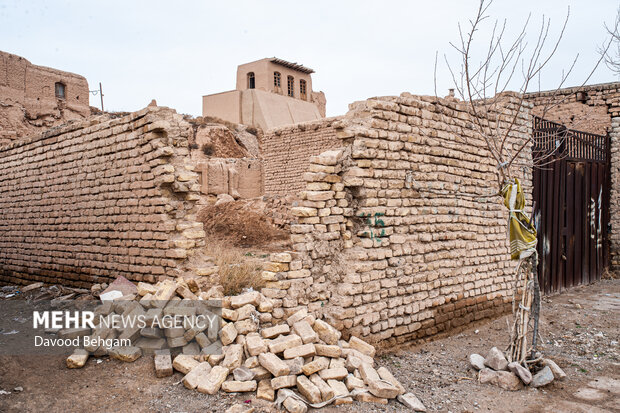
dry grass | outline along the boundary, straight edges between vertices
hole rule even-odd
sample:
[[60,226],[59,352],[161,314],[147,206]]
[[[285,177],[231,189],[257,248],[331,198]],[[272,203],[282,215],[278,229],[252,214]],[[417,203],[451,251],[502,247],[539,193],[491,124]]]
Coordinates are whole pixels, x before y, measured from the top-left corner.
[[224,245],[215,245],[210,247],[207,252],[210,256],[214,257],[215,263],[219,268],[217,283],[223,287],[225,295],[236,295],[246,288],[252,288],[259,291],[266,284],[261,276],[262,267],[260,263],[247,257],[240,251]]

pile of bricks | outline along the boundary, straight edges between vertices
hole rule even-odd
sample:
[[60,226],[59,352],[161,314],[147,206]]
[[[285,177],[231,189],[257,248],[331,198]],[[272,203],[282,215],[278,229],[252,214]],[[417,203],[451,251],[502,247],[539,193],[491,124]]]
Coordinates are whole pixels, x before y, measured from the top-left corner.
[[66,338],[69,333],[112,338],[129,338],[133,344],[128,346],[76,350],[66,361],[69,368],[83,367],[90,353],[99,356],[105,354],[122,361],[131,362],[143,355],[153,355],[156,377],[171,376],[175,370],[183,374],[182,384],[189,389],[212,395],[220,391],[231,393],[256,392],[256,398],[278,403],[290,412],[305,412],[309,406],[321,407],[327,404],[344,404],[356,401],[387,404],[389,399],[398,398],[405,405],[423,409],[419,400],[402,386],[385,367],[375,368],[374,356],[376,352],[373,346],[354,336],[342,341],[341,333],[325,321],[316,318],[303,308],[288,316],[284,322],[268,326],[260,320],[272,320],[273,302],[257,291],[250,291],[237,296],[223,297],[218,287],[203,291],[191,282],[164,280],[155,285],[139,283],[135,293],[126,294],[112,301],[106,301],[95,310],[98,314],[144,315],[150,320],[159,315],[174,315],[195,316],[214,313],[212,306],[216,298],[221,305],[221,323],[211,324],[204,329],[189,326],[168,328],[138,327],[122,329],[120,335],[113,329],[98,326],[92,331],[59,331]]

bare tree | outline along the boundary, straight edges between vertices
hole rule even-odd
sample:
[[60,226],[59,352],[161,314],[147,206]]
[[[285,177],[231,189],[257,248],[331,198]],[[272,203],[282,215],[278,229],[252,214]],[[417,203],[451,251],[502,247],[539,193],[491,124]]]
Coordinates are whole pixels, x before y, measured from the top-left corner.
[[619,6],[616,16],[615,21],[613,26],[604,25],[610,37],[610,45],[606,50],[604,46],[600,48],[600,52],[604,59],[606,66],[618,77],[620,77],[620,8]]
[[[515,292],[520,284],[519,305],[513,307],[515,315],[507,355],[510,361],[516,361],[525,366],[536,361],[540,299],[540,293],[538,284],[536,242],[537,234],[530,217],[525,214],[525,199],[518,180],[518,169],[522,167],[543,167],[562,156],[559,141],[565,139],[565,135],[545,136],[545,140],[556,143],[548,146],[534,158],[523,159],[529,148],[536,144],[535,137],[516,132],[523,126],[519,123],[519,115],[526,104],[526,93],[540,87],[540,76],[555,55],[566,30],[570,12],[570,8],[562,25],[555,36],[551,36],[551,20],[542,16],[540,25],[535,32],[531,33],[531,14],[514,37],[508,39],[508,21],[490,23],[490,38],[484,39],[480,32],[490,19],[488,12],[493,0],[480,0],[476,15],[465,29],[459,23],[459,41],[451,44],[458,57],[458,66],[444,56],[458,98],[467,104],[472,120],[474,133],[485,142],[487,148],[497,165],[497,188],[510,212],[511,258],[520,260],[515,280]],[[557,93],[564,84],[576,65],[577,55],[565,71],[558,74]],[[542,106],[540,113],[542,118],[552,108],[563,101],[552,93],[547,104]],[[602,55],[581,86],[586,83],[603,59]],[[536,35],[533,42],[528,42],[530,34]],[[603,49],[606,56],[611,41]],[[475,59],[480,51],[482,58]],[[528,343],[530,331],[532,339]],[[513,93],[507,92],[512,87]]]

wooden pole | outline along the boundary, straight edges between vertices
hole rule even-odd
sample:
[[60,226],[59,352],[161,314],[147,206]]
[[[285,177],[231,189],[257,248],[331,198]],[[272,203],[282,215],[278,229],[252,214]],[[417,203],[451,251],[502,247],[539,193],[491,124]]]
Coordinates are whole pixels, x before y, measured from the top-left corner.
[[99,89],[100,94],[101,104],[101,108],[102,112],[104,111],[103,94],[102,89],[102,85],[100,81],[99,83],[100,91]]

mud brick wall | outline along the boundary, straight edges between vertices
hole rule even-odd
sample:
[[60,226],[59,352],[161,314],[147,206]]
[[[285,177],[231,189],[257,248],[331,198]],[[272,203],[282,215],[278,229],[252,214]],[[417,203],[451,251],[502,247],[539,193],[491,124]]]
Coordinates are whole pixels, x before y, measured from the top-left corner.
[[0,148],[0,281],[14,283],[38,281],[85,287],[93,283],[112,280],[120,274],[134,281],[153,281],[160,275],[175,275],[198,246],[205,245],[202,224],[194,222],[194,204],[200,195],[199,175],[186,165],[188,126],[173,110],[154,107],[115,120],[104,116],[52,129],[42,134]]
[[324,151],[336,147],[340,144],[339,139],[336,138],[338,122],[340,118],[336,117],[269,130],[265,132],[260,143],[264,166],[264,189],[266,194],[273,194],[284,195],[297,193],[305,188],[305,182],[302,177],[308,168],[310,156],[317,155]]
[[[22,57],[0,51],[0,146],[13,140],[23,138],[57,125],[63,124],[71,120],[82,120],[90,115],[89,98],[89,87],[86,79],[79,75],[46,67],[34,65]],[[57,81],[65,86],[65,98],[60,99],[55,96],[55,85]]]
[[544,116],[548,119],[559,122],[570,128],[603,135],[609,134],[611,141],[611,164],[610,217],[611,231],[609,235],[610,243],[610,262],[613,271],[620,271],[620,82],[594,85],[577,88],[570,88],[552,91],[533,93],[526,95],[527,99],[534,105],[533,113],[541,115],[545,107],[551,107]]
[[[466,106],[453,101],[404,94],[399,97],[376,98],[354,104],[342,123],[341,148],[312,157],[309,172],[303,176],[307,183],[298,206],[291,210],[299,222],[290,226],[295,254],[290,263],[274,263],[263,275],[269,282],[263,293],[273,299],[277,310],[273,316],[285,316],[303,306],[322,315],[346,334],[353,333],[368,340],[398,343],[463,328],[466,324],[506,312],[510,308],[514,284],[515,263],[510,261],[507,234],[507,211],[497,193],[496,166],[483,141],[475,136]],[[518,112],[518,128],[514,138],[528,138],[531,133],[531,118],[529,105]],[[528,211],[531,206],[531,168],[519,171],[526,192]],[[517,107],[513,100],[506,105],[511,112]],[[531,158],[528,148],[521,161]]]

